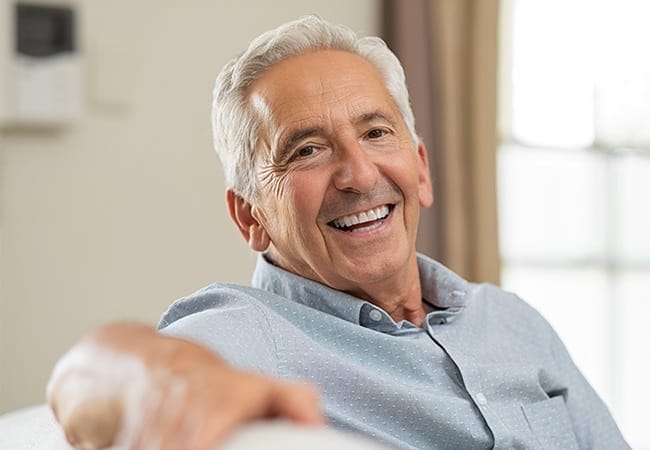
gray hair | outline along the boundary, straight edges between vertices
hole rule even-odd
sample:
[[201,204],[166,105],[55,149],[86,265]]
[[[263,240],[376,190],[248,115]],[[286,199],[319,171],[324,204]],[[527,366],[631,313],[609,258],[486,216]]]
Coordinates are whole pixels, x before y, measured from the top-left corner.
[[263,124],[254,112],[249,102],[248,89],[265,71],[286,58],[315,50],[328,49],[344,50],[364,58],[378,70],[385,81],[387,89],[397,106],[408,129],[413,142],[417,145],[418,140],[403,69],[399,61],[382,39],[375,37],[359,37],[348,27],[332,24],[316,16],[307,16],[280,26],[261,35],[250,43],[246,51],[226,64],[216,79],[213,97],[212,116],[213,142],[222,164],[227,187],[247,200],[255,200],[257,196],[255,168],[255,151]]

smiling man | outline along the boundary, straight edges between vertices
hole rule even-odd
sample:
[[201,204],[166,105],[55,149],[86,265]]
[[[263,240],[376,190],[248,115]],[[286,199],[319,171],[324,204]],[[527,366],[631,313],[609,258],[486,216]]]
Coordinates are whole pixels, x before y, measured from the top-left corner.
[[[352,32],[312,16],[284,25],[257,38],[243,54],[227,64],[217,79],[213,112],[214,137],[228,183],[227,200],[230,215],[251,248],[260,253],[252,287],[216,284],[174,303],[161,319],[159,333],[138,325],[118,324],[105,327],[81,341],[56,366],[47,392],[50,402],[69,439],[81,448],[97,448],[117,441],[133,448],[210,448],[238,425],[257,418],[281,416],[310,424],[326,421],[335,427],[355,431],[397,448],[628,448],[604,405],[580,373],[550,326],[522,300],[491,285],[468,283],[438,263],[414,251],[419,209],[433,203],[426,149],[416,134],[401,65],[379,38],[359,38]],[[323,401],[320,406],[313,388],[280,380],[304,380],[317,387]]]
[[253,206],[230,190],[228,200],[235,221],[253,249],[265,253],[270,261],[286,270],[372,302],[381,307],[397,320],[408,319],[420,327],[424,317],[415,249],[415,242],[420,206],[430,206],[432,197],[426,151],[422,143],[414,141],[380,74],[370,63],[357,55],[342,50],[317,50],[288,58],[275,65],[250,87],[250,97],[257,116],[270,125],[261,131],[256,156],[258,194]]

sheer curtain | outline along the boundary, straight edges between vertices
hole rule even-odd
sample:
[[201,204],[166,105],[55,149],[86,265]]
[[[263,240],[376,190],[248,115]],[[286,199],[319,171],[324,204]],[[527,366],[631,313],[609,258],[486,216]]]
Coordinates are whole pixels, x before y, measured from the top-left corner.
[[497,235],[496,173],[497,125],[497,40],[498,0],[473,1],[469,0],[383,0],[383,34],[388,44],[404,64],[416,119],[416,126],[428,149],[434,190],[434,206],[423,211],[418,238],[418,250],[434,257],[470,280],[499,282],[500,268]]

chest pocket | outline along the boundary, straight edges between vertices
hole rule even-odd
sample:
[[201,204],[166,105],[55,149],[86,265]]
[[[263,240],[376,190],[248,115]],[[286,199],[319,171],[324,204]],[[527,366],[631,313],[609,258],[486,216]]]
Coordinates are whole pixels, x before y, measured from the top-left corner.
[[571,421],[562,396],[558,396],[549,399],[522,406],[523,413],[533,433],[537,439],[542,449],[547,449],[570,450],[579,448],[572,428]]

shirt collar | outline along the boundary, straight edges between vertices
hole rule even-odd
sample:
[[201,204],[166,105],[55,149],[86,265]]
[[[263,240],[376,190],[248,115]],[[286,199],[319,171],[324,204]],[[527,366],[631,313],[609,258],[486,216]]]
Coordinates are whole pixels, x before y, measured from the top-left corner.
[[[253,286],[350,322],[391,334],[410,331],[417,328],[408,321],[395,322],[384,310],[366,301],[287,271],[270,263],[264,256],[259,255],[252,282]],[[417,257],[423,296],[424,300],[435,308],[431,314],[449,309],[455,313],[460,312],[469,299],[471,285],[459,276],[431,258],[418,254]]]

